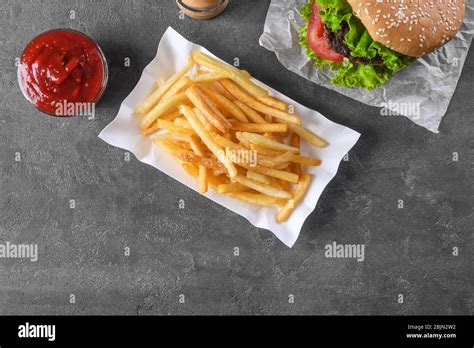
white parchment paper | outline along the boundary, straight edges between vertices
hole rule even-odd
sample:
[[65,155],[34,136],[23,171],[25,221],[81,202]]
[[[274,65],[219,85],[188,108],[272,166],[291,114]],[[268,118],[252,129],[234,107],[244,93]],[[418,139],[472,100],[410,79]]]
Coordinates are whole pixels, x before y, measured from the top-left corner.
[[269,7],[263,34],[260,39],[260,45],[276,53],[278,59],[286,68],[309,80],[366,104],[385,108],[408,117],[417,124],[433,132],[438,133],[438,128],[441,121],[446,112],[457,85],[474,33],[474,1],[466,0],[466,12],[465,19],[460,31],[454,39],[442,48],[420,59],[410,66],[396,73],[392,80],[377,90],[353,89],[331,85],[332,73],[322,71],[314,66],[299,43],[298,29],[305,24],[299,13],[299,9],[305,4],[307,0],[272,0]]
[[[260,82],[254,81],[269,90],[271,94],[294,106],[295,113],[299,114],[305,126],[327,140],[330,145],[323,149],[317,149],[302,142],[302,154],[322,159],[322,165],[317,167],[308,167],[308,172],[314,175],[309,191],[304,200],[296,209],[288,221],[280,224],[276,223],[277,208],[258,206],[239,201],[217,193],[211,189],[205,196],[232,211],[244,217],[255,226],[270,230],[284,243],[290,247],[295,243],[305,220],[314,209],[321,194],[331,179],[335,176],[342,158],[353,146],[357,141],[360,134],[348,128],[330,121],[320,114],[299,104]],[[156,56],[153,60],[145,69],[137,85],[123,102],[115,119],[99,134],[100,138],[110,144],[130,151],[141,161],[154,167],[189,187],[197,191],[197,181],[186,173],[178,162],[167,153],[152,143],[151,139],[142,136],[137,118],[133,111],[138,103],[149,95],[156,80],[161,79],[165,80],[185,66],[187,57],[194,51],[200,51],[218,59],[205,48],[188,41],[173,29],[168,27],[160,42]]]

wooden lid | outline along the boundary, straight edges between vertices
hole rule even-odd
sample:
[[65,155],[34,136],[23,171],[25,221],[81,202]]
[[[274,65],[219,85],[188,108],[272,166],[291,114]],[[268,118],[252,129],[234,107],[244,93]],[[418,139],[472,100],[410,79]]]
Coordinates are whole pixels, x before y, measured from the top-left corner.
[[209,19],[214,17],[218,15],[228,6],[229,0],[176,0],[176,2],[181,11],[190,17],[197,19]]

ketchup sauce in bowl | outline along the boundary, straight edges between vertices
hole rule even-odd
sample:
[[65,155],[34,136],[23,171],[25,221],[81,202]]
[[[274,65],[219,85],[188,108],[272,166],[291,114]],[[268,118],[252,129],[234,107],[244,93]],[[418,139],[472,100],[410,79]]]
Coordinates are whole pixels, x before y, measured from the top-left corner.
[[106,59],[102,51],[95,41],[83,33],[70,29],[55,29],[41,34],[34,38],[23,51],[18,68],[18,79],[21,90],[26,99],[32,103],[37,109],[47,114],[55,116],[71,116],[75,114],[74,107],[63,107],[67,105],[72,105],[88,103],[95,103],[100,99],[106,88],[108,77],[108,68]]

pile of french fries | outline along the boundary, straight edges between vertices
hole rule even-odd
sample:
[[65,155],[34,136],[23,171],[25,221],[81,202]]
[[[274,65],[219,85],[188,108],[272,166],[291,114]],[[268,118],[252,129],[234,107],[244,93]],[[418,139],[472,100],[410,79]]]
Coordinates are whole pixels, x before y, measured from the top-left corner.
[[278,207],[277,222],[287,221],[295,207],[303,200],[313,176],[302,172],[302,166],[317,166],[322,163],[319,159],[303,156],[300,152],[300,139],[318,147],[326,147],[327,142],[301,125],[301,119],[288,111],[288,104],[269,95],[268,91],[253,82],[249,73],[207,56],[196,51],[188,59],[186,66],[166,81],[158,81],[150,95],[138,105],[135,111],[140,120],[143,136],[152,136],[152,141],[177,159],[187,173],[198,180],[200,194],[207,193],[209,186],[224,195],[253,204]]

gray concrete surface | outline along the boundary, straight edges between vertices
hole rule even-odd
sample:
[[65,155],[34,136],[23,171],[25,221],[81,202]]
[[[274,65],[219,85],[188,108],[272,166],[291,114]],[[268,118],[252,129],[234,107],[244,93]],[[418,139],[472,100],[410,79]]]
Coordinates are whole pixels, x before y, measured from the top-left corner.
[[[209,23],[180,18],[173,1],[64,1],[2,0],[0,29],[1,158],[0,243],[36,243],[39,247],[39,261],[0,259],[0,314],[474,314],[473,230],[474,177],[473,96],[474,55],[471,51],[452,103],[437,136],[400,117],[382,117],[377,110],[312,84],[282,68],[273,54],[258,46],[269,1],[234,0],[223,15]],[[238,56],[242,65],[260,79],[294,99],[361,133],[362,137],[327,188],[293,249],[287,248],[268,231],[255,229],[240,217],[198,195],[172,179],[137,160],[124,161],[124,151],[105,144],[96,136],[114,117],[121,103],[137,82],[142,70],[154,56],[159,39],[169,24],[191,40],[203,45],[228,61]],[[41,115],[25,101],[17,86],[15,60],[29,40],[39,32],[58,27],[70,27],[87,32],[101,44],[110,63],[110,83],[93,122],[82,118],[54,118]],[[365,261],[324,258],[324,246],[332,242],[365,244]],[[131,68],[123,67],[124,57],[131,57]],[[185,200],[185,209],[178,209],[179,199]],[[70,10],[75,10],[76,19],[69,19]],[[70,199],[75,200],[76,208],[70,209]],[[123,255],[126,247],[130,247],[130,256]],[[458,256],[452,255],[455,247],[460,251]],[[405,208],[397,208],[400,198]],[[75,303],[70,303],[71,294],[75,295]],[[14,161],[17,152],[22,160]],[[237,246],[240,256],[233,255]],[[453,161],[455,151],[460,157]],[[403,303],[397,302],[402,293]]]

